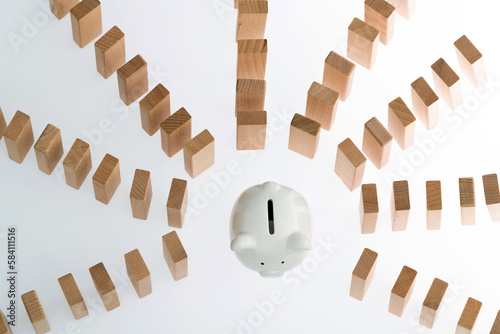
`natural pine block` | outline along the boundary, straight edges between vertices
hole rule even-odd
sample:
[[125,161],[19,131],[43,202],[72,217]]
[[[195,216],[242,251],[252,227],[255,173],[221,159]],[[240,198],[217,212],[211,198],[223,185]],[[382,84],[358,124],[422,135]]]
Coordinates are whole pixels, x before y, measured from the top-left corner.
[[319,137],[321,128],[321,124],[309,118],[296,113],[291,122],[288,148],[300,154],[312,159],[316,154],[319,142]]
[[468,298],[468,300],[465,306],[457,325],[456,334],[471,334],[475,324],[480,311],[482,306],[481,302],[472,298]]
[[323,79],[323,85],[339,93],[340,100],[345,101],[351,93],[352,86],[356,65],[347,59],[336,53],[331,51],[325,60]]
[[180,108],[177,112],[168,117],[160,124],[161,130],[161,138],[162,148],[169,158],[171,157],[181,150],[184,146],[191,138],[191,116],[184,108]]
[[5,316],[0,309],[0,334],[12,334],[12,332],[9,324]]
[[173,178],[171,184],[170,190],[166,206],[167,210],[168,225],[172,227],[178,228],[182,228],[187,207],[188,203],[187,188],[187,181],[181,179]]
[[463,104],[463,99],[461,86],[459,77],[451,67],[445,62],[442,57],[431,66],[433,72],[433,76],[436,89],[438,94],[451,109],[455,110]]
[[490,334],[500,334],[500,311],[498,312],[493,325],[491,329]]
[[92,177],[95,196],[97,200],[107,205],[110,201],[118,187],[121,182],[120,172],[119,165],[119,160],[111,155],[110,154],[106,154],[101,163]]
[[476,210],[475,191],[475,187],[474,180],[471,176],[466,178],[460,178],[459,181],[460,205],[461,209],[461,222],[463,226],[471,225],[475,225],[476,221]]
[[336,91],[316,82],[313,82],[308,92],[305,116],[319,122],[324,130],[330,130],[335,119],[338,105],[339,93]]
[[355,267],[353,271],[352,276],[350,291],[350,296],[360,301],[363,300],[370,285],[373,279],[375,271],[378,254],[375,252],[367,248],[365,248]]
[[102,33],[101,4],[99,0],[83,0],[70,9],[71,22],[73,38],[77,45],[82,48],[88,44]]
[[237,114],[237,140],[236,142],[237,150],[261,150],[265,148],[267,124],[267,111],[239,111]]
[[412,104],[413,110],[418,118],[423,123],[427,130],[431,129],[437,125],[439,121],[439,98],[428,84],[423,77],[420,77],[411,84],[411,88]]
[[456,52],[460,66],[462,70],[473,84],[478,88],[487,82],[486,72],[482,55],[479,51],[465,35],[460,38],[454,43]]
[[268,1],[248,1],[240,0],[238,6],[238,13],[236,35],[236,41],[244,39],[260,39],[264,38],[268,11]]
[[209,131],[205,129],[199,134],[190,140],[185,144],[183,149],[184,153],[184,163],[185,169],[190,176],[194,178],[214,164],[215,160],[215,151],[214,138]]
[[377,191],[376,184],[364,184],[361,186],[360,207],[361,229],[361,234],[371,234],[375,233],[379,210]]
[[391,209],[392,231],[405,231],[407,226],[410,210],[410,202],[408,181],[394,181],[391,196]]
[[417,273],[414,269],[404,266],[396,282],[391,291],[390,301],[389,306],[389,312],[399,317],[401,317],[413,293]]
[[188,274],[188,256],[178,236],[176,231],[172,231],[162,237],[163,251],[165,260],[170,270],[175,281],[177,281],[187,276]]
[[69,13],[72,8],[79,3],[79,0],[49,0],[50,8],[52,13],[60,20]]
[[8,153],[10,159],[18,163],[22,163],[34,142],[33,130],[32,129],[31,120],[29,116],[18,110],[5,130],[3,135]]
[[335,172],[351,192],[352,191],[361,185],[366,164],[366,158],[351,140],[348,138],[338,145],[335,166]]
[[246,79],[241,79],[237,79],[236,90],[236,95],[235,116],[238,111],[254,111],[265,110],[264,105],[265,101],[266,87],[266,80]]
[[264,80],[265,76],[268,50],[267,39],[246,39],[238,41],[237,75],[237,78],[256,79]]
[[394,33],[395,13],[395,7],[386,1],[384,0],[365,0],[365,22],[370,25],[376,29],[380,31],[380,42],[386,45],[389,43],[392,38]]
[[423,304],[420,316],[419,323],[424,326],[432,329],[436,318],[442,305],[442,303],[445,294],[449,284],[439,279],[435,278],[427,294]]
[[113,26],[112,28],[96,41],[95,46],[96,63],[97,71],[106,79],[119,69],[126,61],[125,42],[125,38],[124,34],[117,26]]
[[46,333],[50,331],[50,327],[44,311],[37,295],[36,291],[33,290],[22,295],[21,297],[31,323],[34,329],[37,334],[41,334]]
[[53,171],[62,157],[64,152],[63,149],[62,140],[61,136],[60,129],[56,127],[51,124],[48,124],[35,144],[34,149],[39,169],[43,172],[49,175],[52,174]]
[[155,88],[148,93],[140,102],[140,108],[142,128],[151,136],[157,132],[160,128],[161,123],[170,116],[170,93],[162,84],[158,84]]
[[362,150],[374,165],[379,169],[383,168],[389,161],[393,137],[378,120],[375,116],[373,118],[366,122],[364,126],[364,130]]
[[427,181],[426,184],[427,213],[427,230],[439,230],[441,227],[442,205],[441,181]]
[[134,288],[140,299],[152,293],[152,289],[151,278],[150,272],[143,259],[138,249],[134,249],[134,250],[124,255],[126,265],[127,273]]
[[89,144],[78,138],[77,138],[73,144],[70,150],[67,154],[63,162],[64,171],[67,184],[72,187],[78,190],[86,178],[92,167],[91,155],[90,148]]
[[405,150],[414,144],[416,122],[416,118],[401,98],[399,97],[389,103],[388,114],[388,129],[396,142],[402,150]]
[[395,6],[397,14],[408,20],[415,14],[416,8],[416,0],[388,0],[388,2]]
[[147,64],[141,55],[137,55],[124,65],[117,70],[118,84],[120,97],[126,105],[129,105],[135,101],[149,90],[148,81],[148,75]]
[[483,185],[486,203],[491,217],[494,222],[500,222],[500,194],[499,187],[498,178],[497,174],[489,174],[483,176]]
[[371,69],[376,60],[379,38],[379,30],[355,17],[348,28],[348,36],[347,57],[356,62],[367,69]]
[[73,276],[71,273],[66,275],[59,278],[58,281],[61,288],[71,310],[76,320],[80,319],[88,315],[88,311],[84,300]]
[[148,216],[149,211],[152,197],[152,189],[150,172],[140,169],[136,169],[130,194],[130,198],[133,216],[134,218],[146,220]]
[[119,306],[120,306],[120,303],[115,286],[110,277],[103,263],[100,262],[89,269],[93,282],[98,293],[107,311],[110,311]]
[[7,126],[1,107],[0,110],[0,140],[1,140],[5,131],[7,127]]

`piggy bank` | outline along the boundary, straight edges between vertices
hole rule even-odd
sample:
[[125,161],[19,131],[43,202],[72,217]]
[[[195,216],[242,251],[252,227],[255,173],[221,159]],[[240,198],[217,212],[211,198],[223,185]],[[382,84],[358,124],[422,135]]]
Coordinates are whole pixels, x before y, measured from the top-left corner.
[[239,261],[248,268],[257,272],[263,277],[280,277],[286,271],[300,264],[311,248],[311,241],[312,221],[309,207],[305,199],[299,193],[292,189],[273,182],[267,182],[252,187],[243,192],[237,200],[232,210],[230,231],[231,247]]

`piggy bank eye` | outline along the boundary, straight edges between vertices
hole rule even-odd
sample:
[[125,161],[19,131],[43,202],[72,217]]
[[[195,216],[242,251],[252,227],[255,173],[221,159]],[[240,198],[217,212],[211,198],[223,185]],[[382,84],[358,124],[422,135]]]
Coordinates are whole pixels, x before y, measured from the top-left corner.
[[264,265],[263,261],[262,263],[261,261],[261,265]]
[[286,262],[282,261],[281,263],[284,264]]

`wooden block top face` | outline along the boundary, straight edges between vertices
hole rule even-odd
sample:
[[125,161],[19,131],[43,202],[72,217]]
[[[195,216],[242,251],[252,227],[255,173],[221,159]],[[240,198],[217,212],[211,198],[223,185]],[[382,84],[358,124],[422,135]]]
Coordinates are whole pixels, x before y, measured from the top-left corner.
[[490,333],[491,334],[500,334],[500,311],[498,312],[491,330]]
[[500,203],[500,194],[497,174],[489,174],[483,176],[483,184],[486,203],[488,205]]
[[172,259],[173,263],[177,263],[185,259],[188,257],[180,240],[178,236],[176,231],[172,231],[162,237],[164,247],[166,248]]
[[448,283],[436,278],[433,282],[423,303],[423,307],[424,306],[432,310],[437,311],[442,301],[446,291],[448,287]]
[[460,206],[463,207],[475,207],[476,203],[475,202],[475,189],[474,180],[471,176],[467,178],[460,178],[459,181],[460,202]]
[[0,334],[12,334],[12,332],[10,327],[5,316],[0,309]]
[[350,25],[348,29],[353,32],[367,40],[371,42],[374,42],[379,34],[379,31],[370,25],[361,20],[357,18],[354,18]]
[[447,64],[443,58],[438,59],[435,63],[431,65],[432,70],[436,73],[447,86],[450,87],[452,86],[459,81],[459,77],[451,67]]
[[53,145],[55,140],[60,136],[60,132],[59,128],[56,127],[51,124],[48,124],[37,141],[34,146],[34,149],[42,153],[46,153],[51,149]]
[[338,101],[339,97],[339,93],[317,82],[313,82],[308,92],[309,95],[313,96],[322,101],[328,104],[333,105]]
[[167,134],[171,134],[172,133],[176,130],[182,125],[191,120],[191,116],[184,108],[180,108],[180,109],[163,121],[160,126]]
[[378,143],[379,145],[384,146],[388,144],[392,141],[393,137],[378,120],[375,116],[373,118],[366,122],[364,126],[367,131],[371,134]]
[[238,53],[267,53],[268,51],[268,46],[267,39],[244,39],[242,40],[238,40]]
[[395,7],[389,3],[384,0],[365,0],[365,5],[371,8],[387,19],[388,18],[394,13],[395,9]]
[[124,37],[124,33],[116,26],[114,26],[100,38],[96,41],[95,46],[98,49],[103,53],[107,52],[110,49],[120,40]]
[[338,147],[354,167],[358,167],[365,163],[367,159],[366,158],[363,154],[356,146],[352,141],[350,138],[348,138],[338,145]]
[[474,327],[476,320],[482,306],[481,302],[472,298],[468,298],[468,300],[462,313],[458,323],[458,326],[471,331]]
[[470,64],[473,64],[477,61],[482,58],[482,54],[479,51],[472,43],[468,38],[467,36],[463,35],[463,36],[458,39],[458,40],[454,42],[454,44],[457,49],[467,60]]
[[17,141],[17,140],[22,133],[25,127],[30,121],[30,116],[29,116],[24,113],[20,111],[17,111],[6,129],[4,133],[4,137],[9,139],[13,141]]
[[266,87],[266,82],[265,80],[253,79],[237,79],[236,91],[238,92],[249,93],[265,93]]
[[106,269],[102,262],[90,268],[89,271],[91,275],[95,285],[100,295],[104,295],[115,290],[115,287]]
[[353,271],[353,276],[359,277],[360,279],[365,280],[367,279],[376,262],[378,255],[379,254],[367,248],[365,248]]
[[109,181],[110,177],[117,167],[118,169],[119,167],[119,160],[111,155],[110,154],[106,154],[101,163],[94,174],[92,178],[93,180],[94,181],[100,184],[105,184]]
[[396,211],[409,210],[410,210],[410,205],[409,188],[408,181],[404,180],[405,181],[394,181],[393,184],[394,203],[395,205],[394,207]]
[[205,129],[199,134],[195,137],[193,138],[185,144],[184,149],[186,153],[192,156],[200,151],[210,144],[214,142],[214,138],[209,131]]
[[396,282],[391,291],[391,293],[396,295],[402,298],[406,298],[414,282],[418,272],[411,268],[404,266]]
[[46,319],[46,316],[37,295],[36,291],[33,290],[24,294],[21,296],[22,300],[27,312],[31,323],[33,324],[41,321]]
[[83,0],[73,7],[70,11],[71,14],[78,20],[82,19],[82,18],[88,14],[93,10],[102,4],[97,0]]
[[146,62],[141,55],[136,55],[135,57],[130,60],[125,64],[117,70],[117,75],[123,79],[125,79],[133,75],[140,69],[147,66]]
[[238,112],[237,113],[237,125],[241,126],[248,125],[266,125],[267,123],[267,112],[265,111],[240,111]]
[[145,170],[137,169],[136,168],[135,172],[132,186],[130,194],[130,198],[134,198],[140,200],[144,200],[147,194],[148,187],[152,187],[151,186],[150,172]]
[[431,106],[431,105],[439,100],[439,98],[436,94],[428,84],[423,77],[420,77],[411,84],[412,89],[415,91],[425,104],[427,106]]
[[268,12],[268,1],[239,1],[238,9],[240,14],[267,14]]
[[150,272],[143,259],[138,249],[136,249],[124,255],[127,266],[129,272],[131,272],[136,281],[139,281],[146,278],[150,276]]
[[90,150],[90,148],[89,144],[78,138],[77,138],[73,144],[70,150],[66,156],[63,162],[63,165],[71,168],[72,169],[76,169],[82,160],[83,156]]
[[293,118],[291,122],[291,127],[293,127],[305,132],[313,136],[317,136],[321,128],[321,124],[309,118],[296,113]]
[[356,65],[352,62],[338,54],[332,51],[331,51],[327,57],[325,61],[326,63],[346,75],[348,75],[352,74],[355,69]]
[[149,111],[150,110],[151,110],[162,101],[170,95],[169,91],[160,83],[145,96],[140,102],[140,107],[145,109]]
[[441,181],[427,181],[426,184],[427,210],[442,210],[442,202],[441,185]]
[[389,103],[389,107],[399,120],[404,127],[405,127],[412,123],[416,121],[416,118],[411,111],[400,97],[399,97]]
[[172,181],[168,198],[167,203],[167,207],[170,208],[181,209],[184,203],[184,200],[185,194],[187,190],[187,181],[181,179],[173,178]]
[[369,213],[378,213],[379,211],[378,198],[377,193],[377,189],[376,184],[363,184],[361,188],[361,190],[363,205],[364,213],[368,214]]
[[77,285],[72,274],[68,274],[63,276],[58,279],[60,286],[69,305],[71,306],[76,305],[83,302],[83,298]]

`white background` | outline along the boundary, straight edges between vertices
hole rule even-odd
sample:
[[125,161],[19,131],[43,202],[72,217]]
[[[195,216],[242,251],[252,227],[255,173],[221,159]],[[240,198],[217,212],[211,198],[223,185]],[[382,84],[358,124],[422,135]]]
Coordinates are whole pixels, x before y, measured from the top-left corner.
[[[351,97],[339,106],[336,122],[330,132],[322,132],[319,150],[314,161],[287,150],[290,120],[295,112],[304,113],[307,90],[313,80],[321,82],[325,57],[332,50],[345,54],[348,26],[354,15],[363,18],[363,1],[290,0],[270,1],[266,36],[269,42],[266,107],[269,115],[267,150],[254,154],[235,151],[234,93],[236,68],[235,13],[230,0],[155,1],[103,0],[102,7],[104,32],[116,24],[125,32],[127,60],[140,53],[149,64],[151,89],[160,81],[171,91],[172,112],[183,106],[193,115],[193,135],[208,127],[215,138],[216,164],[193,181],[184,170],[182,152],[170,159],[161,150],[159,133],[150,138],[141,128],[138,101],[128,108],[119,100],[116,74],[105,81],[96,71],[93,44],[81,49],[72,40],[69,15],[60,21],[48,13],[48,0],[0,1],[0,104],[8,122],[18,108],[31,116],[36,139],[48,122],[60,127],[66,153],[77,136],[92,143],[93,172],[106,152],[120,158],[122,184],[107,207],[94,199],[90,175],[78,192],[65,184],[61,166],[49,177],[38,170],[32,149],[21,166],[8,159],[5,145],[0,145],[0,203],[1,269],[6,265],[5,233],[8,225],[18,226],[19,296],[15,333],[33,333],[19,295],[36,289],[54,333],[398,333],[429,332],[418,324],[419,310],[434,276],[451,283],[433,333],[452,333],[469,295],[484,302],[475,332],[488,333],[500,305],[499,273],[500,225],[491,222],[483,197],[481,175],[500,171],[499,141],[500,69],[498,2],[493,0],[418,0],[416,14],[409,22],[397,16],[394,40],[387,46],[380,45],[377,63],[370,72],[358,65]],[[337,144],[349,136],[360,147],[364,122],[375,115],[386,125],[388,103],[399,95],[410,105],[410,82],[423,75],[433,87],[430,65],[442,56],[461,77],[467,108],[453,112],[441,102],[441,123],[429,133],[418,123],[416,145],[403,153],[394,142],[390,164],[380,171],[368,162],[364,182],[377,182],[381,212],[376,235],[360,235],[358,210],[359,189],[350,193],[333,172]],[[300,271],[287,274],[286,279],[264,279],[240,265],[229,249],[229,216],[234,201],[244,188],[270,179],[299,190],[309,202],[314,216],[314,250]],[[172,177],[188,179],[190,207],[184,229],[177,231],[189,255],[189,277],[174,283],[162,255],[161,236],[173,229],[167,226],[165,204]],[[466,33],[483,54],[493,85],[476,92],[459,69],[452,42]],[[378,270],[364,302],[348,297],[351,272],[365,246],[379,252]],[[409,179],[412,210],[407,232],[392,233],[389,216],[390,180]],[[128,196],[135,168],[151,170],[154,194],[148,221],[133,220]],[[387,312],[390,290],[404,264],[419,271],[414,293],[402,319]],[[126,275],[123,255],[136,247],[140,250],[152,274],[153,294],[139,300]],[[102,260],[119,290],[120,307],[108,313],[102,309],[87,269]],[[425,231],[425,183],[428,179],[443,181],[443,223],[441,231]],[[460,227],[458,177],[475,176],[478,220],[475,227]],[[92,313],[87,317],[75,322],[56,279],[72,272]],[[0,305],[5,312],[7,284],[0,280]],[[326,253],[321,245],[330,242],[337,244],[332,254]],[[268,305],[272,294],[282,294],[278,304]],[[10,40],[20,37],[25,39],[17,45]],[[268,308],[262,312],[256,305],[264,303]],[[238,328],[244,320],[246,328]]]

